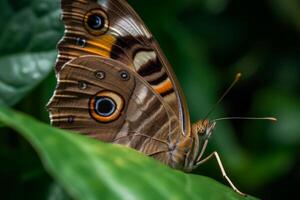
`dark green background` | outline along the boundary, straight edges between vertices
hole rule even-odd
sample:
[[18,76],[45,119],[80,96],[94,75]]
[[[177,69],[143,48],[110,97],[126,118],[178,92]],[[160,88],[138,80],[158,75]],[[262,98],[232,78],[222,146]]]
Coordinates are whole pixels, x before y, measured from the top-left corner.
[[[243,73],[243,79],[222,102],[210,117],[211,119],[227,116],[276,116],[279,120],[277,124],[261,121],[220,121],[210,141],[208,153],[216,149],[220,154],[228,173],[241,190],[264,199],[280,199],[290,197],[297,192],[300,184],[299,154],[300,132],[299,122],[300,116],[300,105],[299,96],[300,82],[298,76],[300,69],[300,2],[296,0],[271,0],[267,1],[255,0],[147,0],[129,0],[130,4],[136,9],[157,39],[175,70],[187,99],[193,121],[203,118],[228,86],[238,71]],[[55,86],[55,78],[52,69],[56,53],[55,46],[64,31],[59,20],[59,0],[0,0],[0,6],[0,68],[0,102],[27,113],[43,121],[48,122],[48,114],[44,107],[51,95]],[[44,199],[57,190],[51,188],[52,180],[45,172],[36,155],[27,142],[8,129],[2,128],[0,138],[0,158],[1,194],[8,199]],[[209,176],[223,182],[220,172],[215,163],[211,162],[199,169],[197,173]]]

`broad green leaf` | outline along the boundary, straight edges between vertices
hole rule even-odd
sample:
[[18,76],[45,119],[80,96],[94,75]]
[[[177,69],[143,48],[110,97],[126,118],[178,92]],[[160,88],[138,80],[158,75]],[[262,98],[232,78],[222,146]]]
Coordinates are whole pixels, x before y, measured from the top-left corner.
[[0,104],[14,105],[16,103],[31,89],[39,83],[50,71],[53,64],[53,60],[55,59],[56,53],[54,50],[53,52],[37,53],[27,53],[10,56],[1,57],[0,60],[1,73],[0,74]]
[[6,125],[16,130],[21,134],[31,143],[38,153],[45,167],[48,171],[66,190],[74,199],[86,200],[91,199],[179,199],[254,199],[250,197],[245,198],[232,191],[233,190],[209,178],[201,176],[185,173],[171,169],[152,159],[126,147],[103,143],[77,134],[72,134],[63,130],[60,130],[39,122],[26,115],[16,112],[4,107],[0,107],[0,121]]
[[1,8],[5,11],[0,13],[0,24],[2,28],[0,34],[0,67],[1,71],[0,76],[0,104],[8,105],[10,106],[15,104],[34,87],[44,79],[52,69],[55,61],[56,53],[55,46],[62,34],[62,25],[59,21],[59,16],[60,12],[59,5],[59,0],[49,0],[17,1],[3,0],[0,4]]

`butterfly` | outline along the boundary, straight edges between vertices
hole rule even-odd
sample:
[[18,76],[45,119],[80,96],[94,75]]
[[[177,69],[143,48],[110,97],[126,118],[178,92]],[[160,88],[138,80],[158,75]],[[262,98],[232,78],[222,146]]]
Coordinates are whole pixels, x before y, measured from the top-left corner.
[[190,117],[185,98],[171,66],[154,38],[138,15],[125,0],[61,0],[62,20],[65,26],[65,33],[58,45],[59,52],[55,68],[57,79],[57,87],[48,105],[51,123],[57,127],[74,131],[105,142],[120,144],[137,150],[173,168],[189,172],[208,160],[212,158],[216,158],[221,169],[223,175],[233,189],[243,195],[232,183],[226,174],[217,151],[202,159],[206,146],[216,124],[216,121],[202,120],[194,124],[190,123]]

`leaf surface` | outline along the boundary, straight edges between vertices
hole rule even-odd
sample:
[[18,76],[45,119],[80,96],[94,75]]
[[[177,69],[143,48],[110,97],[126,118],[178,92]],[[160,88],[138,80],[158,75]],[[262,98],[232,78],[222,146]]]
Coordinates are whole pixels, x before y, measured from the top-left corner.
[[225,186],[209,178],[197,175],[188,174],[175,170],[169,168],[156,161],[133,150],[122,146],[107,144],[76,134],[61,130],[39,122],[30,117],[1,106],[0,111],[0,121],[4,124],[16,130],[26,138],[32,145],[38,153],[45,167],[48,171],[66,190],[75,199],[85,200],[90,199],[138,199],[222,199],[252,199],[251,197],[245,198],[233,192],[231,188]]

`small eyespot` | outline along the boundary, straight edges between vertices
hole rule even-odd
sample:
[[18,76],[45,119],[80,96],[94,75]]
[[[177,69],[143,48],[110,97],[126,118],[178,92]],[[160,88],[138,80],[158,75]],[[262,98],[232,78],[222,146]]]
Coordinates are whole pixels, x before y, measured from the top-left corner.
[[106,79],[105,78],[105,72],[101,71],[97,71],[96,73],[95,71],[95,77],[100,80]]
[[76,41],[76,45],[82,47],[83,49],[86,45],[86,39],[82,38],[77,38]]
[[73,116],[69,116],[67,120],[68,123],[71,124],[75,122],[75,117]]
[[89,109],[91,117],[97,121],[102,123],[106,123],[111,122],[118,119],[124,107],[124,101],[122,97],[118,94],[111,91],[102,91],[95,95],[90,99],[89,105]]
[[120,77],[125,81],[129,80],[130,78],[130,76],[128,72],[124,70],[125,71],[120,71]]
[[104,34],[108,29],[108,18],[104,11],[103,11],[99,9],[93,9],[95,10],[91,10],[85,15],[84,22],[85,28],[92,34],[96,36],[98,36]]
[[80,90],[84,90],[87,89],[87,83],[86,83],[83,81],[79,81],[78,83],[78,87]]

